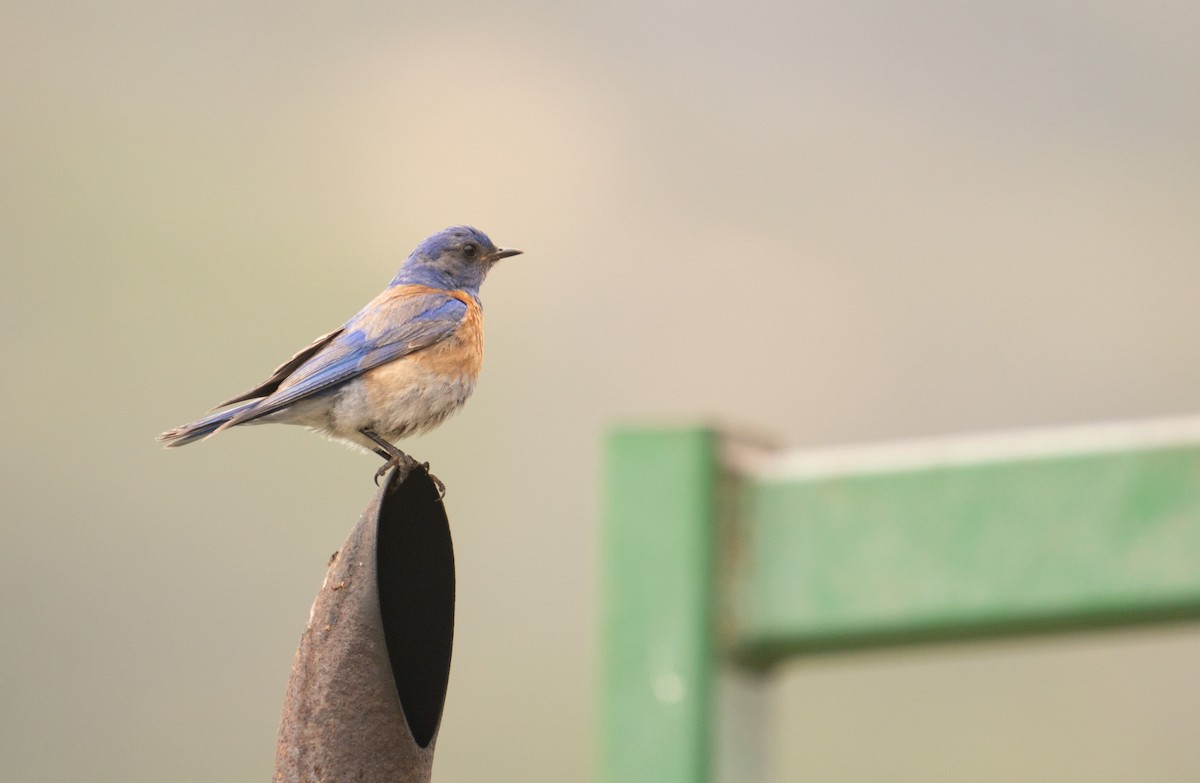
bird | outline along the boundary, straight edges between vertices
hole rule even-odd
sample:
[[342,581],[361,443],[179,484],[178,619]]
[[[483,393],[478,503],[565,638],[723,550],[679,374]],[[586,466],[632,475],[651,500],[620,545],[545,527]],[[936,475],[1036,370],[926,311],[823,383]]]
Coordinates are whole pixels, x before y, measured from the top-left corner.
[[[453,226],[420,241],[384,290],[340,327],[321,336],[280,365],[264,382],[215,406],[207,416],[159,434],[158,439],[167,449],[183,446],[235,426],[266,423],[297,424],[381,456],[386,461],[375,475],[376,483],[394,466],[403,477],[419,463],[395,445],[396,440],[431,430],[461,408],[473,391],[482,363],[483,341],[482,314],[479,289],[489,271],[499,260],[523,253],[518,249],[497,247],[486,234],[469,226]],[[445,486],[432,476],[441,494]]]

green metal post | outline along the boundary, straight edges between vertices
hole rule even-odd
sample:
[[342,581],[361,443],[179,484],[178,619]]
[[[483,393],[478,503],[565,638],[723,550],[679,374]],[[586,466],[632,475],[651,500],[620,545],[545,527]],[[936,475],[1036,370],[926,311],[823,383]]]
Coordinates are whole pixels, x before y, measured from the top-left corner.
[[603,623],[601,783],[708,783],[711,776],[710,761],[715,663],[713,624],[714,588],[714,496],[718,468],[716,434],[704,429],[672,430],[626,430],[616,432],[609,440],[607,454],[607,515],[603,578],[606,589]]
[[[601,783],[711,783],[716,744],[717,605],[720,600],[721,655],[732,666],[759,671],[804,653],[1200,619],[1200,422],[1200,417],[987,436],[966,436],[914,444],[881,444],[813,452],[742,454],[709,430],[624,429],[608,441],[604,582]],[[718,493],[718,452],[727,459],[729,483]],[[721,762],[749,754],[742,740]]]

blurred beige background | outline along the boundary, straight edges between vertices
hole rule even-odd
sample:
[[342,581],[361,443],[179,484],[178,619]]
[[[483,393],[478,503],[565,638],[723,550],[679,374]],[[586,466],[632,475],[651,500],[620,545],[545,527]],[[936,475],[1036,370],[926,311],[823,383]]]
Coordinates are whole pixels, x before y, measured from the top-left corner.
[[[328,558],[371,495],[375,461],[291,428],[247,428],[177,452],[160,452],[152,436],[255,382],[308,340],[340,323],[382,287],[417,240],[449,224],[470,222],[527,254],[502,264],[484,287],[489,351],[477,395],[458,418],[409,446],[447,482],[459,564],[457,646],[436,771],[438,781],[582,781],[591,777],[595,704],[599,440],[613,421],[710,418],[756,428],[796,446],[1194,412],[1200,407],[1200,7],[1194,2],[665,3],[272,4],[36,3],[0,3],[0,317],[6,349],[0,563],[0,768],[8,781],[265,781],[291,657]],[[791,667],[773,691],[767,770],[773,780],[1185,781],[1200,778],[1200,631],[1180,629],[817,659]]]

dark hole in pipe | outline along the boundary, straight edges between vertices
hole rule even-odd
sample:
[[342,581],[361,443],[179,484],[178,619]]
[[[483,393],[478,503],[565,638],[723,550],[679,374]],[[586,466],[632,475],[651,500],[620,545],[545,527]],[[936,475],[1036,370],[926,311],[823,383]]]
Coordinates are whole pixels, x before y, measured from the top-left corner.
[[[398,697],[415,742],[424,749],[432,741],[442,714],[448,682],[453,635],[455,577],[452,543],[448,520],[434,484],[424,472],[417,468],[399,485],[385,495],[380,507],[377,534],[377,581],[384,634]],[[387,479],[393,485],[394,470]]]

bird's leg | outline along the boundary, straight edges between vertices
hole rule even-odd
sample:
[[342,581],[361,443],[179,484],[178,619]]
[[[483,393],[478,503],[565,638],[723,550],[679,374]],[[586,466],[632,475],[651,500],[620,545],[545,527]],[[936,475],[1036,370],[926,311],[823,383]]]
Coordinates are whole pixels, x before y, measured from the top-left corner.
[[385,463],[377,472],[375,476],[376,484],[394,465],[401,473],[401,480],[406,477],[409,471],[418,464],[415,459],[399,449],[394,445],[368,428],[359,429],[360,434],[378,445],[372,450],[384,459]]
[[402,482],[414,467],[421,467],[433,482],[438,492],[439,500],[445,495],[445,485],[437,477],[429,472],[429,463],[419,463],[413,458],[370,429],[364,428],[358,432],[379,446],[372,450],[384,459],[386,463],[375,473],[375,482],[378,486],[379,480],[394,466],[400,473],[400,478]]

